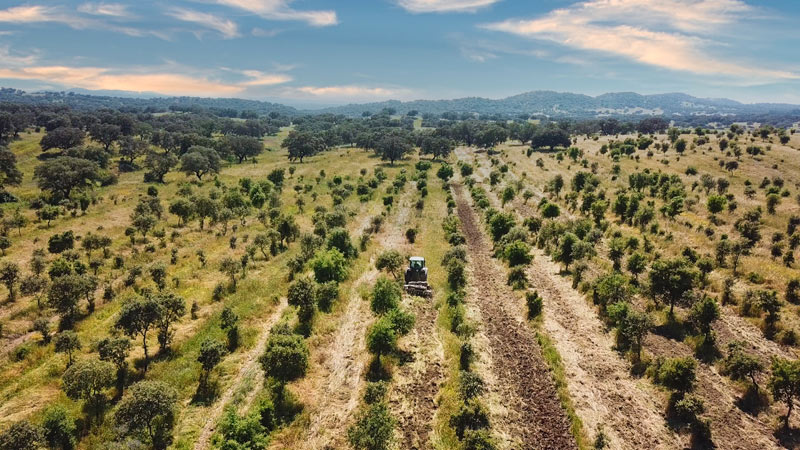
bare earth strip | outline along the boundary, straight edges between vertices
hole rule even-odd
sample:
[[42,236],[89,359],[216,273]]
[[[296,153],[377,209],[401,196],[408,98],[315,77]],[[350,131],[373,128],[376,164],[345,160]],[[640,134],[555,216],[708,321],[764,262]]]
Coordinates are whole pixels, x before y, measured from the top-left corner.
[[401,366],[396,373],[391,399],[391,404],[399,423],[400,440],[402,448],[422,449],[431,447],[429,440],[432,429],[432,421],[436,411],[435,399],[444,378],[444,349],[436,334],[437,311],[431,299],[414,297],[409,299],[408,306],[416,316],[415,327],[405,341],[413,360]]
[[[559,267],[542,252],[537,249],[527,273],[533,289],[537,289],[542,295],[544,302],[543,328],[558,351],[563,363],[567,380],[567,386],[577,414],[583,422],[588,435],[593,436],[601,426],[610,439],[611,448],[626,449],[656,448],[661,449],[682,448],[686,443],[667,427],[663,413],[662,395],[646,380],[637,380],[630,375],[627,364],[613,349],[613,340],[593,309],[579,292],[572,288],[569,282],[559,275]],[[516,317],[526,317],[522,302],[512,302],[507,305]],[[516,205],[519,211],[528,211],[530,206],[521,204]],[[499,203],[493,202],[494,207],[500,207]]]
[[590,436],[601,426],[610,439],[612,448],[625,449],[669,449],[680,448],[684,445],[675,434],[668,429],[663,414],[662,395],[646,380],[636,380],[629,374],[628,365],[613,349],[613,341],[594,311],[579,292],[575,291],[567,281],[558,275],[559,267],[538,250],[527,272],[533,287],[539,291],[544,301],[544,328],[559,352],[565,369],[568,388],[576,410]]
[[[718,448],[743,449],[758,449],[779,448],[779,444],[773,433],[774,425],[765,413],[755,417],[744,412],[735,405],[741,394],[740,390],[727,378],[721,375],[714,366],[698,363],[696,392],[704,399],[708,417],[711,421],[713,439]],[[794,351],[766,339],[757,327],[737,315],[731,307],[722,307],[722,316],[714,327],[718,334],[720,348],[724,349],[726,343],[736,339],[745,340],[749,345],[749,350],[753,352],[767,365],[772,354],[794,359]],[[678,342],[653,334],[648,337],[645,348],[656,356],[668,357],[692,356],[692,350],[683,342]],[[518,200],[515,204],[525,216],[532,215],[536,201],[523,205]],[[575,383],[570,383],[569,389],[576,403],[580,400],[580,396],[573,393]],[[459,148],[458,156],[462,159],[469,158],[469,153]],[[558,347],[566,367],[568,353]],[[588,424],[590,419],[585,419],[579,408],[579,416]],[[562,341],[553,335],[557,348]],[[575,309],[571,307],[566,310],[575,313]],[[536,275],[531,270],[528,275]],[[488,165],[487,161],[482,161],[484,165]],[[491,196],[490,200],[497,200]],[[548,301],[546,294],[544,300]],[[547,318],[547,305],[545,308]]]
[[[773,424],[768,423],[761,417],[755,417],[745,413],[737,407],[735,403],[739,393],[732,386],[730,381],[721,375],[714,367],[699,362],[697,369],[697,381],[694,390],[705,400],[706,414],[711,420],[712,434],[714,442],[719,449],[768,449],[781,448],[772,432]],[[658,335],[651,335],[648,339],[647,348],[657,356],[672,357],[687,357],[692,355],[692,351],[686,344],[673,341]]]
[[[405,305],[416,317],[415,326],[407,337],[403,339],[403,345],[411,356],[411,361],[399,366],[394,375],[390,402],[394,415],[398,421],[399,442],[403,448],[430,448],[430,436],[433,430],[433,420],[436,410],[436,396],[444,377],[444,350],[436,332],[436,323],[438,312],[432,299],[428,299],[404,296]],[[397,250],[404,254],[411,254],[415,251],[402,235],[408,224],[412,207],[404,203],[398,215],[394,230],[384,242],[384,248]]]
[[504,270],[491,255],[491,249],[479,224],[476,215],[465,196],[462,185],[454,184],[454,190],[458,213],[466,237],[476,294],[467,300],[475,305],[483,318],[482,326],[488,339],[492,357],[491,368],[497,382],[491,386],[503,401],[508,410],[507,416],[493,424],[500,434],[513,437],[516,442],[510,444],[524,448],[564,449],[576,448],[576,443],[570,432],[570,424],[560,403],[554,383],[533,332],[527,324],[506,309],[508,304],[516,302],[516,296],[506,284]]
[[254,386],[260,386],[263,380],[263,372],[258,361],[260,356],[264,351],[271,329],[279,320],[283,311],[287,304],[285,296],[264,324],[255,346],[250,350],[244,363],[231,384],[208,412],[206,422],[194,447],[195,450],[204,450],[209,448],[210,440],[214,433],[222,413],[240,387],[246,380],[250,380]]

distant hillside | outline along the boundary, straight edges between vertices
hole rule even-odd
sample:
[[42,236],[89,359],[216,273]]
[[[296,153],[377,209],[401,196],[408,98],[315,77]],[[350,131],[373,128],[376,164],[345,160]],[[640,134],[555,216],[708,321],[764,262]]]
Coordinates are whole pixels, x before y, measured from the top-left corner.
[[252,111],[264,115],[274,112],[289,116],[299,115],[299,111],[295,108],[281,104],[252,100],[228,98],[170,97],[163,97],[155,96],[148,98],[144,98],[137,96],[117,96],[95,95],[73,92],[46,92],[28,93],[20,90],[3,88],[0,91],[0,102],[8,102],[30,104],[63,104],[79,110],[92,110],[102,108],[148,110],[155,112],[166,111],[173,107],[184,109],[194,107],[212,110]]
[[473,97],[448,100],[420,100],[403,102],[394,100],[373,103],[348,105],[321,109],[303,110],[277,103],[230,98],[170,97],[155,96],[144,98],[144,94],[126,96],[110,92],[106,95],[92,95],[81,92],[49,92],[27,93],[21,90],[0,88],[0,102],[39,104],[64,104],[76,109],[89,110],[103,108],[156,112],[174,109],[181,110],[204,109],[223,116],[232,116],[247,111],[262,115],[277,113],[287,116],[328,113],[356,117],[365,112],[376,113],[387,108],[394,109],[397,114],[406,114],[410,111],[440,115],[447,112],[477,114],[486,117],[511,117],[537,115],[558,119],[589,119],[607,117],[626,119],[638,119],[649,116],[660,116],[684,125],[703,125],[710,122],[730,123],[735,121],[769,123],[781,126],[788,126],[800,121],[800,105],[780,104],[745,104],[731,100],[698,98],[679,93],[644,95],[629,92],[604,94],[595,97],[579,94],[548,91],[533,91],[501,99]]
[[800,106],[785,104],[745,104],[726,99],[702,99],[679,93],[651,95],[642,95],[634,93],[609,93],[594,97],[578,94],[547,91],[533,91],[497,100],[477,97],[473,97],[450,100],[419,100],[406,102],[390,101],[365,104],[354,104],[338,107],[328,108],[316,111],[353,116],[360,115],[365,111],[377,112],[385,108],[394,108],[400,115],[414,110],[424,113],[442,114],[446,112],[511,115],[534,114],[557,118],[562,117],[583,118],[609,116],[629,116],[652,115],[675,116],[708,115],[752,115],[772,113],[800,113]]

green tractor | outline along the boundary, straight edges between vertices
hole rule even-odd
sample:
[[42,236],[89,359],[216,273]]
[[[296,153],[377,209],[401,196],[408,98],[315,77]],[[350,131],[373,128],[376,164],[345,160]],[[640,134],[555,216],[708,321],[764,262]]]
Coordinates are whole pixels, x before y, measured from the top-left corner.
[[409,265],[405,272],[404,283],[404,290],[410,295],[428,298],[432,297],[433,293],[432,289],[427,282],[428,271],[423,257],[414,256],[409,258]]

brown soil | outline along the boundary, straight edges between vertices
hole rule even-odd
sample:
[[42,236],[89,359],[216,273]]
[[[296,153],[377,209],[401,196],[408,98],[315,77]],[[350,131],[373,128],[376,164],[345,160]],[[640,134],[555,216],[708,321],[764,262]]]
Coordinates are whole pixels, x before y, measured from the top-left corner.
[[[432,423],[436,410],[435,398],[444,379],[444,349],[436,334],[436,323],[438,312],[432,299],[405,296],[404,306],[416,316],[415,325],[409,335],[403,339],[403,345],[407,350],[408,360],[397,369],[394,375],[392,392],[390,398],[390,405],[398,422],[399,441],[403,448],[431,448],[430,437],[432,430]],[[384,247],[395,249],[404,254],[413,254],[413,246],[406,241],[403,233],[409,224],[412,207],[410,198],[404,198],[392,231],[383,242]],[[415,192],[416,188],[408,191]]]
[[[698,363],[696,393],[704,400],[707,412],[705,416],[711,419],[713,441],[718,448],[745,449],[779,448],[780,444],[775,437],[774,431],[776,427],[774,421],[776,406],[772,405],[769,412],[754,416],[744,412],[736,404],[743,391],[727,378],[721,375],[713,365]],[[723,307],[721,317],[714,327],[718,337],[718,344],[724,353],[726,344],[733,340],[743,340],[749,344],[748,349],[767,365],[772,355],[790,358],[795,358],[795,350],[766,339],[758,328],[738,315],[732,307]],[[692,351],[685,343],[673,341],[651,333],[645,344],[645,349],[657,356],[669,357],[692,356]],[[569,374],[569,352],[564,349],[565,341],[548,328],[548,332],[553,338],[567,368],[568,379],[575,378],[580,389],[586,387],[584,375],[574,377]],[[534,214],[536,201],[545,195],[534,182],[529,185],[535,195],[525,206],[520,199],[515,199],[515,206],[525,216]],[[535,288],[542,290],[548,280],[569,285],[568,281],[556,275],[550,277],[542,276],[543,270],[532,269],[528,272]],[[562,308],[558,314],[550,314],[548,301],[554,298],[544,294],[545,308],[545,326],[549,319],[562,319],[568,313],[577,314],[576,304],[572,304],[567,308]],[[580,406],[581,395],[576,393],[576,383],[570,383],[569,390],[575,401],[578,414],[587,425],[592,421],[592,415],[587,416]],[[532,268],[542,263],[552,264],[551,260],[537,254],[538,259],[533,261]],[[640,423],[630,422],[636,427],[628,432],[643,433]],[[461,159],[469,158],[469,151],[456,152]],[[582,359],[581,365],[589,368],[591,359]],[[575,217],[563,207],[561,212],[569,217]],[[585,333],[587,327],[581,326],[574,329]],[[607,425],[605,431],[611,436],[612,429]],[[777,414],[784,414],[784,409],[779,406]],[[487,158],[481,158],[482,163],[488,166]],[[766,380],[765,376],[760,379],[763,388]],[[598,351],[587,352],[591,355],[599,355]],[[640,386],[646,390],[654,390],[648,386]],[[603,249],[598,249],[598,254],[604,254]],[[499,202],[493,202],[494,206],[499,207]],[[630,415],[630,410],[626,408],[626,415]],[[495,200],[490,194],[490,200]]]
[[626,362],[612,348],[614,344],[611,336],[583,296],[572,288],[569,281],[559,276],[559,267],[541,252],[537,252],[527,272],[533,288],[539,291],[544,301],[543,327],[560,353],[565,370],[569,392],[578,415],[582,420],[587,432],[592,436],[601,426],[610,440],[613,448],[626,449],[657,448],[661,449],[678,448],[684,445],[675,433],[668,429],[663,414],[662,395],[646,380],[638,380],[631,376]]
[[532,330],[513,313],[509,311],[508,305],[517,302],[516,296],[506,284],[505,271],[491,255],[491,248],[474,212],[465,196],[461,185],[453,184],[458,213],[467,240],[468,252],[474,275],[471,280],[477,294],[468,298],[468,302],[475,304],[483,318],[483,323],[479,325],[485,329],[491,353],[491,369],[497,380],[489,387],[495,389],[509,411],[500,421],[496,417],[493,425],[502,435],[511,436],[516,442],[511,445],[527,448],[565,449],[577,447],[574,439],[570,432],[570,425],[565,412],[559,401],[555,385]]
[[[371,286],[379,275],[372,258],[368,268],[352,285],[346,305],[332,338],[315,353],[319,371],[298,382],[297,391],[301,393],[301,400],[309,410],[309,419],[308,429],[303,431],[302,442],[298,444],[301,448],[318,449],[347,448],[346,431],[352,420],[353,414],[359,405],[364,384],[364,376],[370,355],[365,351],[366,331],[373,319],[368,303],[359,296],[360,286]],[[413,189],[407,189],[398,202],[398,207],[392,221],[385,224],[373,240],[383,248],[397,248],[404,242],[402,225],[407,222],[409,214],[409,198]],[[270,448],[285,448],[286,444],[279,435]],[[368,226],[371,216],[367,215],[355,228],[361,230]],[[288,436],[289,441],[297,436]]]
[[399,422],[398,427],[403,448],[421,449],[431,447],[429,440],[432,429],[432,420],[436,411],[435,398],[444,379],[443,359],[444,361],[443,348],[436,335],[437,311],[431,299],[413,297],[410,301],[410,308],[416,316],[415,327],[404,341],[412,360],[401,366],[395,374],[395,385],[391,397],[391,405]]

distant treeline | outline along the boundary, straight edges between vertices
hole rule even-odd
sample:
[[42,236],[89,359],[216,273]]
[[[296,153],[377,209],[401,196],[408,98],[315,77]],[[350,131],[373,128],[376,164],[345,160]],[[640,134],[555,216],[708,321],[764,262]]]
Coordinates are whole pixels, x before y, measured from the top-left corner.
[[[400,102],[394,101],[361,105],[350,105],[316,111],[303,111],[277,103],[229,98],[172,97],[136,98],[88,95],[71,92],[52,92],[30,93],[15,89],[0,88],[0,103],[8,103],[43,106],[58,105],[81,111],[110,109],[132,114],[145,113],[185,112],[231,118],[253,119],[265,116],[282,116],[291,118],[308,115],[330,115],[354,118],[374,115],[409,115],[423,118],[427,127],[439,120],[455,121],[472,119],[498,121],[532,120],[587,123],[589,127],[611,120],[633,125],[649,118],[661,118],[681,127],[707,127],[711,125],[727,127],[735,123],[766,124],[787,129],[800,121],[800,109],[791,105],[775,104],[745,105],[730,101],[699,99],[681,94],[666,94],[658,96],[641,96],[637,94],[599,96],[595,98],[573,94],[545,93],[529,93],[498,101],[476,98],[439,101]],[[630,105],[643,104],[647,110]],[[687,104],[696,104],[695,108],[681,106]],[[598,105],[609,110],[597,110]],[[651,113],[661,109],[661,115]]]

